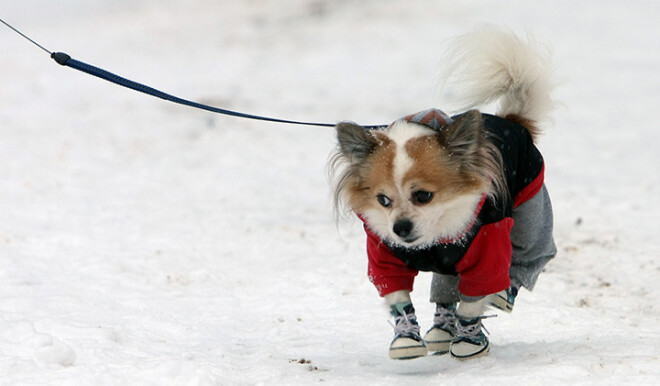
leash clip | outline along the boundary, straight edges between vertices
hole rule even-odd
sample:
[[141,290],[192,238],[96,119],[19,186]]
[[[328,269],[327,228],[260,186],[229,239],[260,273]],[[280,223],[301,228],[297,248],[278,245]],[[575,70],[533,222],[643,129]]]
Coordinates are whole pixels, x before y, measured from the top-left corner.
[[55,52],[51,54],[51,58],[55,60],[59,65],[65,66],[66,64],[71,58],[68,54],[61,52]]

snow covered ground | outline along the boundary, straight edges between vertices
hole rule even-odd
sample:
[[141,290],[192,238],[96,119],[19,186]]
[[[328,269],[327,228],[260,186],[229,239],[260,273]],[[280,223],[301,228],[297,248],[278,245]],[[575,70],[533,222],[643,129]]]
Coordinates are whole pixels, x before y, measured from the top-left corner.
[[[318,384],[555,385],[559,384],[656,385],[660,383],[660,276],[657,197],[660,193],[660,137],[656,115],[660,100],[660,3],[656,1],[430,1],[426,0],[148,1],[3,1],[1,16],[49,48],[184,97],[257,114],[331,122],[348,119],[365,124],[388,123],[403,115],[433,106],[449,109],[450,98],[439,98],[433,83],[445,42],[486,22],[533,34],[552,46],[561,82],[555,97],[563,103],[540,146],[547,160],[547,183],[555,206],[558,255],[532,293],[522,291],[513,314],[487,320],[493,348],[489,357],[463,363],[443,356],[395,363],[386,357],[391,334],[386,309],[366,277],[363,233],[357,221],[334,222],[325,165],[334,145],[333,129],[288,126],[224,117],[169,104],[112,85],[55,64],[45,54],[0,25],[0,247],[0,384],[133,385],[301,385]],[[427,300],[430,275],[421,274],[414,295],[423,329],[431,324],[433,307]]]

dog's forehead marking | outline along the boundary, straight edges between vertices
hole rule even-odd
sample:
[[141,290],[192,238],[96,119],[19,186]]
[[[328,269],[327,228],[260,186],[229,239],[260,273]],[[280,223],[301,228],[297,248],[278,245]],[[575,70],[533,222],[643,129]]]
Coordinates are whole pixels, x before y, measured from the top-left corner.
[[433,130],[422,125],[403,121],[398,121],[391,125],[387,133],[388,137],[396,144],[396,150],[393,165],[393,176],[400,194],[404,197],[408,195],[403,190],[403,181],[406,174],[415,162],[406,149],[406,144],[413,139],[435,134]]
[[387,130],[387,136],[398,145],[402,146],[410,140],[416,138],[435,134],[436,132],[430,128],[420,124],[400,120],[393,123]]

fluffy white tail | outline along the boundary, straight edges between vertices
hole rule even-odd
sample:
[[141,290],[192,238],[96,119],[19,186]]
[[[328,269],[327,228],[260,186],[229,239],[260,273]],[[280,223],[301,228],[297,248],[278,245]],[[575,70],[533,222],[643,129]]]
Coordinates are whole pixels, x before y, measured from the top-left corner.
[[498,103],[496,115],[522,123],[535,137],[538,133],[538,123],[549,119],[549,114],[556,106],[549,96],[554,86],[552,79],[552,67],[549,53],[528,36],[527,41],[523,41],[510,31],[498,29],[488,29],[458,37],[451,45],[448,50],[441,80],[453,91],[451,95],[452,100],[457,102],[462,110],[478,107],[494,102]]

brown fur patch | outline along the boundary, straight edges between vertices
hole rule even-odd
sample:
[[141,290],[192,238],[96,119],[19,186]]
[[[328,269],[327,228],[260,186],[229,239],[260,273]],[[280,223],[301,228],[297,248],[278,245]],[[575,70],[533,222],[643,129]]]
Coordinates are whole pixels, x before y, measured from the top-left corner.
[[528,119],[516,114],[507,114],[504,118],[515,123],[520,125],[526,128],[529,132],[532,137],[534,143],[536,143],[537,138],[542,134],[541,130],[537,125],[536,121]]
[[[403,177],[404,190],[409,194],[416,190],[424,190],[434,193],[434,200],[448,201],[464,194],[470,194],[476,191],[483,191],[488,184],[482,176],[462,170],[443,147],[436,134],[410,139],[404,146],[406,152],[413,161],[411,167]],[[397,199],[396,194],[390,192],[397,192],[396,183],[394,179],[394,161],[397,154],[397,147],[395,143],[382,133],[374,133],[379,143],[376,148],[347,185],[347,192],[348,203],[351,208],[359,213],[363,212],[367,209],[379,205],[375,198],[377,194],[384,193],[392,199]],[[406,200],[410,196],[397,198]]]
[[393,175],[394,163],[394,159],[396,155],[396,144],[385,135],[381,133],[373,133],[379,144],[375,149],[350,182],[347,188],[349,203],[350,207],[359,213],[372,206],[377,205],[375,198],[379,190],[384,186],[394,186],[394,179]]
[[482,178],[464,171],[452,161],[451,157],[438,140],[436,135],[411,139],[406,143],[405,148],[408,154],[413,159],[413,165],[404,177],[404,186],[410,186],[410,191],[421,190],[433,192],[437,198],[443,201],[450,200],[464,194],[473,193],[484,189],[485,184]]

